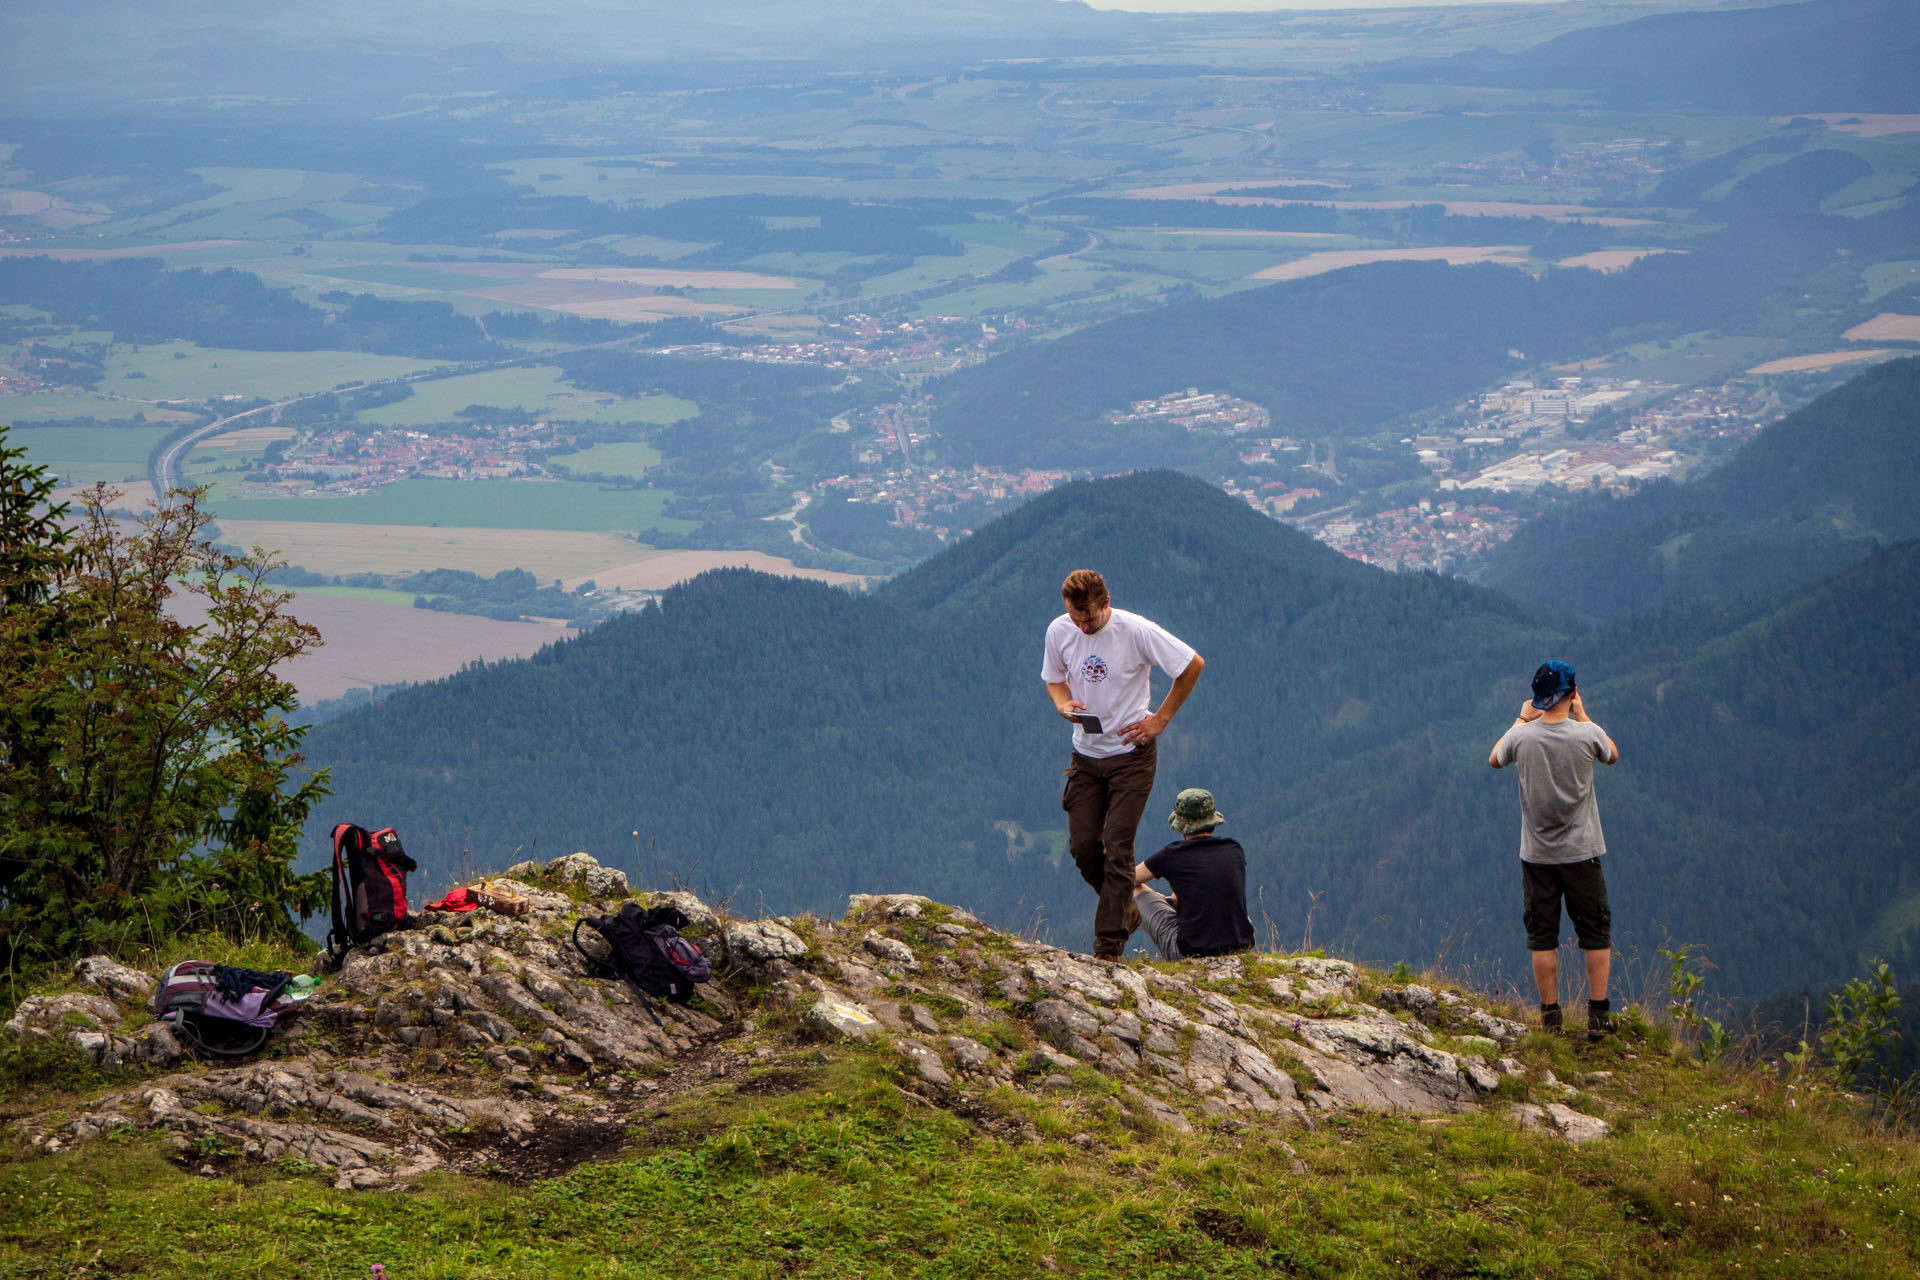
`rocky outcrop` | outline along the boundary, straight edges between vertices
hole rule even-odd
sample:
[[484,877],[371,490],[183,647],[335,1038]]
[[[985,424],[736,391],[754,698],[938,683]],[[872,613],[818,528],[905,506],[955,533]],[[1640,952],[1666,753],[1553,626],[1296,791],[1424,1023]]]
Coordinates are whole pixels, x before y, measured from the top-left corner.
[[[1309,1124],[1328,1112],[1458,1113],[1493,1104],[1529,1127],[1578,1143],[1605,1136],[1606,1122],[1569,1110],[1558,1082],[1532,1081],[1507,1051],[1528,1029],[1458,993],[1417,985],[1375,987],[1355,964],[1313,956],[1249,955],[1158,965],[1110,964],[991,929],[967,913],[915,895],[854,895],[844,918],[727,919],[687,893],[641,896],[678,905],[718,972],[690,1007],[648,999],[624,983],[592,977],[569,939],[578,917],[615,911],[626,880],[576,853],[547,864],[520,864],[495,885],[526,897],[525,916],[426,914],[415,927],[354,951],[262,1055],[237,1066],[206,1067],[187,1059],[169,1027],[143,1014],[152,978],[97,956],[76,967],[77,990],[23,1000],[5,1033],[20,1038],[65,1036],[104,1066],[125,1068],[138,1082],[102,1096],[80,1114],[29,1119],[35,1144],[52,1150],[127,1126],[166,1131],[189,1163],[218,1159],[292,1160],[332,1170],[340,1187],[385,1186],[437,1167],[485,1167],[506,1150],[553,1145],[561,1162],[619,1143],[635,1113],[812,1038],[872,1044],[896,1055],[908,1088],[943,1106],[996,1086],[1043,1094],[1104,1080],[1141,1120],[1183,1131],[1203,1122]],[[1521,1099],[1537,1084],[1553,1097],[1543,1108]]]

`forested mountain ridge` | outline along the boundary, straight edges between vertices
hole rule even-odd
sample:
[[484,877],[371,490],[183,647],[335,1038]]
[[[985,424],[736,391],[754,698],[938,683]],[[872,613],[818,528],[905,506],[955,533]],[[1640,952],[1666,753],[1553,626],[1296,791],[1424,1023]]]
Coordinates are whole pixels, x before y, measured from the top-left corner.
[[1747,6],[1713,12],[1658,14],[1618,24],[1570,32],[1517,55],[1482,50],[1429,64],[1394,64],[1388,73],[1398,80],[1424,72],[1443,82],[1537,89],[1574,87],[1598,90],[1607,103],[1623,109],[1692,109],[1730,112],[1911,111],[1920,106],[1920,85],[1911,73],[1920,52],[1920,25],[1905,0],[1821,0],[1817,3]]
[[1257,922],[1292,944],[1311,921],[1315,940],[1370,958],[1424,960],[1446,949],[1522,963],[1512,890],[1515,807],[1511,779],[1488,772],[1484,758],[1543,657],[1564,656],[1579,669],[1595,715],[1619,740],[1627,763],[1603,777],[1601,806],[1615,853],[1616,920],[1626,944],[1648,951],[1670,937],[1708,944],[1728,990],[1755,995],[1852,971],[1855,944],[1887,899],[1888,881],[1861,870],[1899,852],[1860,837],[1916,754],[1912,734],[1873,696],[1876,666],[1828,658],[1908,651],[1920,550],[1905,543],[1835,578],[1772,601],[1689,605],[1623,625],[1591,628],[1454,579],[1385,573],[1343,559],[1200,482],[1166,472],[1063,486],[867,597],[741,571],[713,572],[668,593],[659,604],[522,662],[472,670],[314,729],[310,761],[332,769],[335,800],[317,814],[309,848],[339,819],[400,828],[432,888],[527,855],[583,848],[649,882],[673,874],[702,889],[779,911],[833,904],[848,892],[919,891],[1079,943],[1087,892],[1062,854],[1058,783],[1069,743],[1040,686],[1040,637],[1067,569],[1092,564],[1107,574],[1117,604],[1160,619],[1208,658],[1207,675],[1168,733],[1141,849],[1153,849],[1175,790],[1211,786],[1249,852]]
[[1658,483],[1626,500],[1599,498],[1557,504],[1494,553],[1477,580],[1523,598],[1555,600],[1567,609],[1597,617],[1621,616],[1700,596],[1746,595],[1795,586],[1855,561],[1876,543],[1920,536],[1920,452],[1913,437],[1920,422],[1920,357],[1879,365],[1772,424],[1724,464],[1690,484]]
[[1401,415],[1462,397],[1535,364],[1607,348],[1619,336],[1741,326],[1786,283],[1780,276],[1756,271],[1743,243],[1708,237],[1686,254],[1657,255],[1611,275],[1569,267],[1537,277],[1499,265],[1451,266],[1437,262],[1383,262],[1287,281],[1102,323],[940,378],[934,423],[958,460],[1085,469],[1174,464],[1194,449],[1188,433],[1169,423],[1112,426],[1101,414],[1189,385],[1221,389],[1269,409],[1278,432],[1360,436]]

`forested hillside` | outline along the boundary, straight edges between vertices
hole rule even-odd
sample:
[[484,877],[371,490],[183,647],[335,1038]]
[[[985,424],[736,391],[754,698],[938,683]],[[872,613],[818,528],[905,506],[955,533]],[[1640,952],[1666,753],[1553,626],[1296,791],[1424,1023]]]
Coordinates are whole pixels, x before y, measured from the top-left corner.
[[1855,944],[1886,903],[1901,851],[1869,838],[1914,762],[1890,658],[1911,648],[1920,549],[1909,543],[1792,597],[1740,606],[1692,605],[1628,625],[1591,629],[1453,579],[1379,572],[1342,558],[1195,480],[1150,472],[1057,489],[867,597],[735,570],[709,574],[669,593],[660,604],[523,662],[472,670],[314,729],[309,756],[332,770],[336,798],[318,814],[311,850],[335,820],[400,827],[432,887],[527,856],[583,848],[650,881],[668,874],[749,907],[828,907],[853,891],[919,891],[1083,945],[1088,894],[1062,857],[1058,786],[1069,743],[1040,686],[1040,638],[1065,570],[1088,563],[1106,572],[1117,603],[1163,620],[1208,657],[1206,677],[1163,741],[1160,781],[1141,840],[1150,849],[1177,788],[1211,786],[1250,854],[1257,921],[1290,945],[1312,938],[1373,959],[1518,961],[1513,782],[1484,764],[1539,660],[1558,654],[1579,668],[1594,714],[1618,739],[1626,762],[1601,780],[1621,941],[1646,953],[1671,938],[1708,944],[1726,990],[1759,994],[1853,970]]
[[[1821,0],[1817,3],[1744,6],[1721,12],[1660,14],[1620,24],[1572,32],[1515,56],[1483,50],[1428,65],[1429,74],[1445,82],[1535,89],[1594,88],[1608,104],[1625,109],[1698,109],[1730,112],[1835,111],[1907,112],[1920,107],[1920,83],[1911,73],[1920,55],[1920,27],[1907,0]],[[1397,79],[1414,73],[1405,64],[1392,68]]]
[[1771,425],[1723,466],[1690,484],[1659,483],[1627,500],[1596,499],[1556,504],[1493,554],[1479,581],[1523,598],[1553,601],[1571,611],[1602,618],[1619,616],[1701,596],[1739,596],[1794,586],[1855,561],[1876,543],[1920,536],[1920,452],[1913,445],[1920,414],[1920,358],[1894,361],[1871,370]]
[[1102,324],[941,378],[935,424],[961,461],[1088,468],[1163,464],[1191,446],[1187,432],[1168,423],[1108,425],[1103,412],[1189,385],[1224,389],[1269,408],[1277,431],[1296,434],[1364,434],[1399,415],[1459,398],[1532,364],[1597,349],[1630,334],[1740,325],[1780,286],[1779,277],[1756,273],[1741,243],[1730,240],[1681,254],[1655,256],[1610,276],[1577,269],[1553,271],[1539,279],[1503,266],[1451,267],[1439,262],[1386,262],[1280,283]]

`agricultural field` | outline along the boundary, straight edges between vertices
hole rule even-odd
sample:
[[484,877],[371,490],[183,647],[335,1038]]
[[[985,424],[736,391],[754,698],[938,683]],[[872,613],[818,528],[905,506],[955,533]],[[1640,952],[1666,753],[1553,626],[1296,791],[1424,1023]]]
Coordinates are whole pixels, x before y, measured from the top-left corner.
[[1690,385],[1721,381],[1786,354],[1786,344],[1778,339],[1692,334],[1664,343],[1636,343],[1611,356],[1607,374],[1616,378]]
[[1487,262],[1521,267],[1527,263],[1524,246],[1507,246],[1436,246],[1370,250],[1332,250],[1310,253],[1301,258],[1252,273],[1254,279],[1271,280],[1295,279],[1375,262],[1398,261],[1443,261],[1453,265]]
[[673,495],[664,491],[609,488],[588,483],[551,480],[447,480],[415,478],[384,485],[362,495],[301,498],[239,499],[225,496],[226,484],[216,484],[212,507],[224,519],[344,524],[485,527],[507,530],[548,530],[645,534],[650,531],[683,532],[695,527],[693,522],[665,516],[660,512]]
[[[163,426],[102,425],[16,428],[8,432],[8,444],[26,447],[29,462],[47,467],[57,480],[68,487],[84,487],[102,481],[118,487],[141,486],[137,497],[146,497],[146,472],[148,455],[171,428]],[[0,399],[0,412],[4,412],[6,401]]]
[[639,479],[661,462],[661,456],[657,449],[644,442],[634,441],[597,444],[583,451],[562,455],[550,455],[549,462],[563,466],[576,475],[594,474]]
[[1891,341],[1920,342],[1920,316],[1894,313],[1883,313],[1870,320],[1847,330],[1843,336],[1850,341]]
[[442,567],[489,576],[507,567],[525,568],[543,583],[559,579],[583,580],[642,558],[644,551],[633,539],[612,533],[537,529],[515,530],[486,527],[356,524],[311,520],[245,519],[223,516],[219,522],[226,542],[277,550],[283,559],[316,573],[339,577],[364,572],[386,575],[404,575]]
[[521,410],[559,420],[604,423],[627,423],[656,426],[681,420],[698,411],[694,402],[666,395],[632,399],[577,390],[562,380],[559,370],[547,365],[530,368],[512,368],[412,383],[412,395],[393,404],[358,411],[357,420],[374,426],[415,427],[454,421],[465,408],[475,405]]
[[190,473],[249,471],[264,462],[267,448],[274,443],[293,439],[296,434],[290,427],[249,427],[197,441],[183,461]]
[[102,385],[125,394],[155,401],[217,399],[224,396],[277,400],[326,391],[343,385],[396,378],[433,367],[430,363],[401,357],[342,351],[250,351],[202,347],[183,341],[160,344],[116,346],[107,363]]
[[1883,359],[1901,353],[1888,349],[1865,349],[1816,353],[1776,359],[1752,367],[1748,372],[1756,374],[1798,373],[1831,369],[1838,367]]
[[[341,697],[353,690],[441,679],[474,662],[493,662],[529,656],[555,641],[576,634],[571,628],[541,623],[509,622],[411,607],[410,603],[386,602],[335,594],[330,590],[296,592],[291,611],[294,617],[320,630],[322,646],[285,665],[278,673],[294,685],[303,706]],[[198,596],[181,599],[178,614],[189,624],[199,620]]]

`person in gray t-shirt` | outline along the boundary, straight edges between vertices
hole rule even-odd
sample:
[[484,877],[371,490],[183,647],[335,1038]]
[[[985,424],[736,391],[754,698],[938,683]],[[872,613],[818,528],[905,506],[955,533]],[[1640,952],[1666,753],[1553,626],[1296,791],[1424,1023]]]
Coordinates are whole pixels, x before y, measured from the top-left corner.
[[1590,990],[1588,1033],[1593,1038],[1612,1030],[1607,990],[1610,971],[1610,911],[1600,859],[1606,851],[1593,785],[1594,763],[1617,764],[1619,751],[1609,736],[1588,717],[1570,666],[1553,660],[1535,671],[1533,695],[1488,756],[1491,768],[1518,765],[1522,817],[1521,840],[1524,916],[1534,974],[1540,994],[1542,1026],[1555,1029],[1563,1024],[1558,999],[1559,920],[1563,900],[1585,958]]

